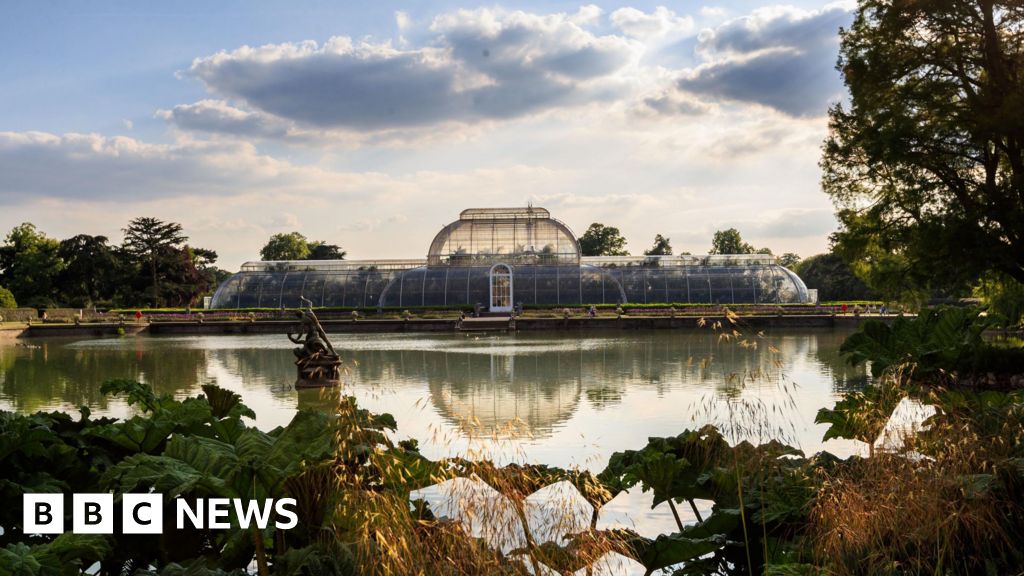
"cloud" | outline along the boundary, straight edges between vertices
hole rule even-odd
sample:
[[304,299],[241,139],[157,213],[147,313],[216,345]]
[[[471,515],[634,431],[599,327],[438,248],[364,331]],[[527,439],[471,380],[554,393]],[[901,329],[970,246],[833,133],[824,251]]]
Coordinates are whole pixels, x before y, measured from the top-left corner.
[[[245,103],[249,109],[310,128],[370,131],[426,126],[450,122],[467,123],[515,118],[556,108],[613,98],[621,94],[613,75],[634,59],[638,47],[624,38],[612,35],[600,36],[586,29],[586,22],[596,16],[590,7],[576,14],[539,15],[486,9],[455,12],[437,17],[429,27],[435,41],[429,46],[407,49],[395,48],[389,43],[356,42],[346,37],[334,37],[321,45],[312,41],[242,48],[194,60],[187,74],[202,81],[209,91],[231,100]],[[237,118],[227,125],[240,130]]]
[[641,106],[637,108],[637,112],[642,115],[669,116],[691,116],[704,114],[710,111],[712,107],[708,104],[690,95],[676,91],[663,91],[662,93],[644,99]]
[[694,18],[660,6],[649,12],[626,6],[604,16],[599,7],[587,4],[574,13],[541,14],[499,9],[459,10],[442,14],[428,22],[412,20],[406,12],[395,12],[398,37],[390,41],[334,37],[323,43],[310,41],[243,47],[195,59],[183,75],[200,80],[212,97],[158,112],[159,116],[186,132],[317,146],[345,144],[405,146],[454,137],[471,137],[500,123],[585,106],[608,115],[696,117],[714,112],[718,104],[733,103],[770,107],[792,117],[819,117],[844,91],[834,66],[838,43],[838,28],[850,21],[850,6],[834,3],[812,12],[790,7],[763,8],[694,34]]
[[324,185],[327,172],[319,168],[298,166],[259,153],[249,144],[191,141],[172,145],[147,143],[132,138],[70,133],[61,135],[39,132],[0,132],[0,205],[25,199],[45,197],[76,200],[143,201],[156,198],[190,196],[230,196],[253,190],[295,190],[297,194]]
[[682,75],[675,84],[679,90],[716,99],[759,104],[773,108],[791,116],[822,116],[826,111],[829,103],[841,97],[843,90],[839,75],[834,69],[838,46],[838,29],[851,21],[851,10],[846,4],[833,4],[816,11],[804,11],[789,7],[765,8],[700,33],[696,52],[705,60],[702,64]]
[[628,36],[636,38],[647,38],[665,36],[672,34],[683,34],[692,31],[694,24],[693,18],[689,16],[682,17],[663,6],[659,6],[650,14],[631,7],[620,8],[611,14],[611,22]]
[[248,111],[237,108],[222,100],[203,100],[195,103],[178,105],[171,109],[158,111],[156,116],[166,120],[185,130],[224,134],[249,138],[268,138],[277,139],[296,138],[298,134],[291,123],[271,115],[259,112]]
[[836,230],[837,224],[833,210],[826,208],[820,209],[794,209],[784,210],[768,216],[751,228],[753,234],[763,237],[785,239],[824,236]]

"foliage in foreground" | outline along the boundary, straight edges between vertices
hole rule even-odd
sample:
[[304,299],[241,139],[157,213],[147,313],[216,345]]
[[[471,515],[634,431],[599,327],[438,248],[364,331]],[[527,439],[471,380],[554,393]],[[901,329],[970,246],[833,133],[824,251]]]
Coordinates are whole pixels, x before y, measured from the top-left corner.
[[[340,398],[331,414],[301,410],[288,425],[265,433],[245,423],[253,414],[234,393],[209,385],[199,397],[174,400],[135,382],[113,381],[103,386],[104,393],[124,395],[141,413],[125,420],[93,419],[85,408],[78,420],[61,413],[22,415],[0,411],[0,498],[14,505],[0,510],[0,576],[75,575],[97,562],[102,573],[216,576],[229,574],[422,575],[525,574],[551,569],[562,575],[588,569],[611,551],[632,558],[649,573],[750,575],[755,574],[1013,574],[1024,564],[1024,548],[1014,536],[1024,529],[1024,392],[964,389],[937,367],[973,355],[951,349],[978,347],[973,323],[957,311],[913,319],[867,346],[852,337],[846,351],[853,361],[890,362],[873,384],[819,413],[819,421],[832,425],[825,436],[856,439],[872,445],[898,403],[908,396],[936,408],[925,429],[901,446],[841,460],[825,452],[809,457],[779,442],[730,444],[716,427],[687,430],[675,437],[651,438],[642,449],[615,453],[601,474],[536,465],[507,465],[453,458],[434,462],[419,454],[415,440],[393,444],[386,432],[396,429],[394,418],[360,409],[351,398]],[[224,531],[166,529],[164,536],[33,536],[19,533],[23,492],[144,492],[152,490],[173,498],[297,498],[299,527],[289,531],[234,528]],[[496,545],[493,534],[471,532],[462,518],[438,518],[425,501],[412,499],[415,490],[456,479],[487,487],[505,505],[507,528],[524,536],[514,549]],[[666,505],[677,519],[676,531],[649,539],[627,529],[597,529],[599,512],[621,491],[637,489],[650,494],[652,506]],[[527,499],[537,491],[557,483],[569,483],[593,510],[589,526],[565,523],[545,542],[527,519]],[[478,519],[496,516],[502,506],[494,499],[473,504],[467,514]],[[894,356],[892,342],[926,354]],[[684,524],[678,507],[689,507],[698,521]],[[923,368],[907,370],[907,358],[917,359]],[[551,515],[571,514],[555,506]]]
[[976,0],[893,2],[881,0],[860,0],[851,25],[842,31],[839,64],[850,93],[849,105],[838,104],[829,109],[830,131],[822,156],[823,188],[833,199],[842,228],[834,237],[837,251],[848,262],[858,262],[860,276],[891,298],[922,288],[959,290],[995,270],[1024,283],[1024,220],[1021,207],[1024,194],[1024,116],[1020,115],[1024,60],[1020,57],[1024,31],[1024,10],[1018,1]]

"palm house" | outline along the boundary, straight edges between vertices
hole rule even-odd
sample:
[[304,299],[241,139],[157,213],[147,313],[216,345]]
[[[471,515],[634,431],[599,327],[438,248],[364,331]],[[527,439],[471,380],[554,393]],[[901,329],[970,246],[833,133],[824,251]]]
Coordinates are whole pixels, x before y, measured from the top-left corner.
[[493,312],[511,311],[515,305],[579,305],[639,303],[774,304],[810,302],[809,290],[795,273],[778,264],[772,255],[647,256],[631,257],[582,257],[578,241],[570,229],[543,208],[465,209],[457,220],[442,228],[432,240],[425,259],[348,261],[260,261],[243,264],[242,269],[222,283],[212,299],[211,308],[300,307],[304,297],[319,307],[445,307],[478,306]]

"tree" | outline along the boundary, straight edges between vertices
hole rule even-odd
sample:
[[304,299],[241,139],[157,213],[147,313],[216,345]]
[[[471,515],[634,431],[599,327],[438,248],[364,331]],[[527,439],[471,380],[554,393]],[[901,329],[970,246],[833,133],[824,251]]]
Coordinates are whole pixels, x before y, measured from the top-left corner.
[[656,234],[652,248],[644,251],[644,255],[672,255],[673,251],[670,243],[670,239],[664,237],[660,234]]
[[57,277],[57,283],[63,303],[78,306],[90,306],[101,300],[110,300],[116,291],[118,270],[120,263],[106,237],[81,234],[60,242],[58,250],[59,255],[65,263],[65,267]]
[[309,254],[307,259],[312,260],[341,260],[345,258],[346,253],[340,246],[332,244],[328,244],[322,241],[309,242]]
[[60,257],[58,241],[47,236],[30,223],[23,223],[13,229],[6,237],[5,245],[0,248],[0,280],[13,294],[16,300],[26,306],[39,307],[53,306],[54,302],[56,277],[64,267],[64,263]]
[[626,240],[621,234],[618,228],[608,226],[598,223],[592,223],[586,232],[578,239],[582,256],[625,256],[629,254],[625,249]]
[[214,279],[215,269],[210,265],[218,259],[216,252],[200,248],[193,248],[187,245],[180,249],[171,247],[166,249],[162,274],[165,279],[161,297],[164,302],[173,306],[191,306],[195,304],[197,299],[209,290]]
[[827,253],[809,257],[801,262],[794,269],[808,287],[818,289],[818,301],[867,300],[878,298],[878,294],[859,279],[841,257],[833,253]]
[[961,291],[991,269],[1024,283],[1024,62],[1020,52],[1024,36],[1024,9],[1019,2],[984,0],[897,2],[867,0],[861,1],[851,29],[841,32],[839,68],[850,93],[849,107],[838,103],[829,110],[829,132],[822,159],[823,187],[835,204],[842,229],[835,235],[836,249],[848,262],[858,262],[857,273],[877,287],[944,287]]
[[292,232],[288,233],[280,233],[272,235],[266,244],[260,251],[261,259],[266,261],[304,260],[308,258],[310,254],[310,249],[309,244],[305,236],[298,232]]
[[2,286],[0,286],[0,308],[17,308],[17,303],[13,293]]
[[710,254],[751,254],[755,251],[752,245],[744,243],[738,230],[734,228],[724,230],[716,231],[713,238],[712,247]]
[[128,227],[123,230],[125,236],[123,247],[126,253],[149,267],[151,282],[150,287],[152,306],[159,307],[161,298],[159,275],[160,265],[169,263],[174,264],[179,256],[180,247],[188,238],[183,234],[181,225],[177,223],[164,222],[155,218],[139,217],[130,221]]
[[314,260],[339,260],[344,259],[346,253],[339,245],[329,244],[324,241],[310,241],[302,234],[298,232],[273,234],[260,252],[263,261]]
[[798,266],[801,261],[799,254],[788,252],[781,255],[778,259],[778,263],[783,266],[790,269],[794,269]]

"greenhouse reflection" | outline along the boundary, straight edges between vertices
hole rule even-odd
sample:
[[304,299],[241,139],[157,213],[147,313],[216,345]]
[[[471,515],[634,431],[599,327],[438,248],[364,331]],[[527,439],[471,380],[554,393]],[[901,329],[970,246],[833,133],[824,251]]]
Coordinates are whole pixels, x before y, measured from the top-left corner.
[[[400,425],[408,428],[432,421],[464,436],[532,436],[540,440],[588,418],[615,417],[623,410],[635,410],[638,397],[657,403],[648,410],[692,415],[695,405],[709,399],[718,405],[746,395],[770,399],[781,383],[792,382],[803,387],[797,402],[824,402],[835,393],[858,388],[868,380],[864,369],[846,365],[837,350],[847,333],[828,331],[778,331],[768,338],[736,339],[730,332],[708,331],[612,332],[585,336],[541,333],[468,337],[464,335],[338,335],[334,344],[346,361],[345,386],[339,393],[352,394],[381,411],[406,411]],[[297,408],[330,409],[337,398],[315,391],[294,391],[294,355],[280,337],[129,338],[81,341],[0,342],[0,407],[28,412],[89,406],[96,415],[123,415],[131,411],[122,401],[104,397],[99,391],[103,380],[126,377],[152,384],[156,392],[180,396],[201,394],[200,385],[211,382],[239,392],[264,423],[285,424]]]

